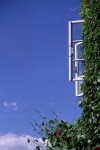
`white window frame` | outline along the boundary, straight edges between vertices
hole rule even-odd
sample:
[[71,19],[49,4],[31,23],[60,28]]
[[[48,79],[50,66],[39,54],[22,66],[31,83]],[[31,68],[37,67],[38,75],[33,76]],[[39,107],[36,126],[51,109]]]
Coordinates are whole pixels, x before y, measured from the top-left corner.
[[[79,93],[79,81],[82,81],[83,80],[83,76],[79,76],[78,67],[78,63],[79,61],[83,61],[83,59],[79,59],[78,56],[78,45],[82,44],[82,40],[72,40],[72,37],[73,33],[72,32],[73,24],[79,24],[84,22],[84,20],[78,20],[74,21],[69,21],[69,45],[68,43],[69,47],[69,81],[75,81],[76,95],[77,96],[82,96],[83,94],[84,93]],[[72,75],[72,62],[75,61],[75,67],[77,68],[77,72],[75,72],[75,77],[73,80]],[[73,47],[72,46],[74,42],[75,46],[75,59],[72,60]]]
[[74,59],[75,63],[75,68],[77,68],[77,72],[75,72],[75,79],[72,80],[75,81],[76,92],[76,96],[82,96],[83,94],[84,93],[79,93],[79,82],[82,81],[83,81],[83,76],[79,76],[79,68],[78,70],[79,64],[78,65],[79,61],[83,61],[85,59],[79,59],[78,56],[78,49],[79,51],[78,47],[81,43],[82,45],[82,42],[78,42],[80,43],[75,44],[75,61]]

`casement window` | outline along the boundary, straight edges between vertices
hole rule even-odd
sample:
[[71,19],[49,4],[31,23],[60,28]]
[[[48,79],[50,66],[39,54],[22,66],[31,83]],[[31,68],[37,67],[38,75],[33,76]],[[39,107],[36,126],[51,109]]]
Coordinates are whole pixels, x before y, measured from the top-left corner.
[[[76,96],[82,96],[81,87],[81,85],[83,81],[83,71],[84,59],[82,57],[83,46],[82,41],[81,39],[76,39],[72,38],[75,36],[73,36],[74,32],[74,25],[78,25],[84,22],[84,20],[77,20],[75,21],[69,21],[69,81],[75,81],[75,90]],[[78,31],[77,32],[78,34]]]

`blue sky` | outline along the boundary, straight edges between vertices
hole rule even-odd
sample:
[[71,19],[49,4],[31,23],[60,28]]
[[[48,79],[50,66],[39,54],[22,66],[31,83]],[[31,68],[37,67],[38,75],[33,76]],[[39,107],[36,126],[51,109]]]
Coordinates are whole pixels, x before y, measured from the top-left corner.
[[[72,123],[80,116],[81,110],[76,103],[77,98],[75,96],[75,87],[74,83],[68,81],[68,20],[76,20],[80,19],[79,12],[80,0],[42,0],[0,0],[0,134],[13,133],[19,133],[28,134],[34,136],[32,128],[29,123],[33,118],[37,119],[34,110],[36,108],[43,114],[50,118],[53,111],[60,115],[60,118]],[[74,35],[77,39],[77,30]],[[72,11],[74,7],[76,10]]]

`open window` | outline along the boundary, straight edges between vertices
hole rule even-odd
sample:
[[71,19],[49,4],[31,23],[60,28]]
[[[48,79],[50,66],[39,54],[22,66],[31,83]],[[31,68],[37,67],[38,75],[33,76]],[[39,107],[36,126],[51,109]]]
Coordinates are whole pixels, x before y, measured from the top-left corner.
[[[74,24],[80,24],[84,22],[84,20],[78,20],[76,21],[69,21],[69,80],[71,81],[75,81],[76,96],[82,96],[81,87],[81,85],[83,81],[83,69],[84,59],[82,57],[83,46],[82,41],[81,39],[76,39],[72,38],[75,36],[73,36],[74,32],[73,30],[74,28]],[[76,32],[79,33],[79,31]],[[80,35],[79,38],[81,37]]]

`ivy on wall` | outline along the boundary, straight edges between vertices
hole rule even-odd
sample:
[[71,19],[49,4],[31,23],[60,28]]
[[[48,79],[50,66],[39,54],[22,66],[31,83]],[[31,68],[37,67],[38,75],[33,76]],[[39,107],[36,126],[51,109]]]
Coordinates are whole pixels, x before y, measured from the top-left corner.
[[100,1],[98,0],[81,0],[81,9],[80,13],[81,17],[85,20],[83,24],[82,23],[82,28],[83,48],[84,46],[83,55],[84,60],[85,58],[84,69],[84,81],[81,88],[83,93],[82,101],[77,102],[82,109],[83,111],[81,117],[77,119],[74,125],[72,125],[62,120],[57,120],[57,118],[53,120],[49,120],[48,122],[44,120],[41,125],[37,126],[41,126],[42,130],[40,130],[40,132],[43,136],[43,141],[48,140],[50,144],[47,144],[47,150],[57,150],[55,149],[64,150],[100,150]]
[[85,60],[84,69],[84,81],[82,85],[83,96],[82,107],[83,111],[82,116],[82,129],[86,137],[86,141],[85,141],[87,146],[85,147],[88,149],[92,149],[95,145],[100,144],[100,1],[98,0],[82,0],[81,3],[81,15],[83,20],[84,18],[85,22],[83,24],[82,29],[82,33],[83,43],[84,47],[83,56]]

